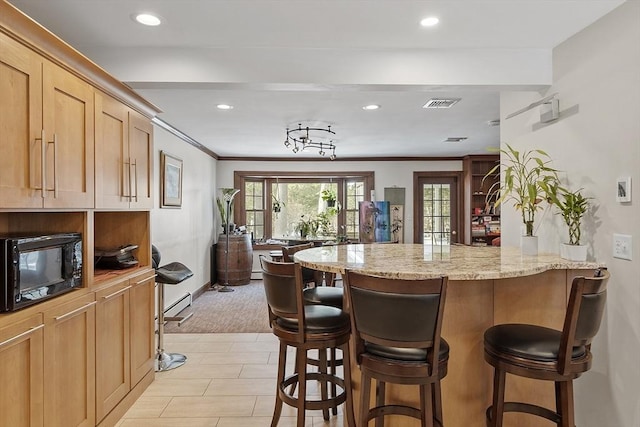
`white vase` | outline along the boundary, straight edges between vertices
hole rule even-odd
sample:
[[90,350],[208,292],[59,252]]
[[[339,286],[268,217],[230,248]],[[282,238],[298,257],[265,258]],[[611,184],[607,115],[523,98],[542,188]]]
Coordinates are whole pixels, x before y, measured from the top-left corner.
[[538,256],[538,236],[521,236],[521,252],[523,255]]
[[560,247],[560,257],[572,261],[586,261],[587,255],[587,245],[574,245],[562,243]]

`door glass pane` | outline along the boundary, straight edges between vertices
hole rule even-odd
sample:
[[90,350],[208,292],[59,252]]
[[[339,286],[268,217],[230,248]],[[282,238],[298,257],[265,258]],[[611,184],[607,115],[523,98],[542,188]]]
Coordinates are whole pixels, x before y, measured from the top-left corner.
[[442,246],[451,244],[450,234],[451,232],[451,208],[450,201],[451,191],[450,184],[428,184],[423,184],[423,242],[425,245]]

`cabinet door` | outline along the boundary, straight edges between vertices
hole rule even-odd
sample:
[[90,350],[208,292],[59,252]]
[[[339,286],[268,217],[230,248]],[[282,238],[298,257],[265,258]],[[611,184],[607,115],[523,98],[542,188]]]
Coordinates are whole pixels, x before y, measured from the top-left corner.
[[0,208],[41,208],[43,203],[40,190],[42,182],[41,173],[42,144],[40,140],[42,127],[42,62],[38,55],[4,35],[0,33],[0,130],[0,203]]
[[129,282],[126,280],[96,293],[96,322],[97,326],[96,331],[96,421],[100,422],[126,395],[130,389],[130,303]]
[[130,177],[131,170],[129,159],[129,121],[128,108],[123,104],[104,94],[96,93],[95,106],[96,142],[95,140],[96,158],[96,208],[127,209],[131,198],[132,187]]
[[131,353],[131,387],[135,386],[148,372],[154,369],[155,355],[155,280],[155,274],[151,271],[147,273],[131,279],[130,301],[131,307],[131,312],[130,316],[131,324],[131,341],[130,345]]
[[0,387],[0,426],[25,427],[39,427],[43,426],[43,335],[44,324],[41,315],[37,315],[0,330],[0,377],[2,381],[2,387]]
[[44,403],[45,427],[95,427],[95,306],[94,295],[90,294],[45,312],[45,331],[44,352],[47,362],[45,372],[44,390],[46,398]]
[[94,208],[94,102],[93,89],[85,82],[54,64],[45,61],[43,68],[43,125],[46,141],[45,182],[46,186],[44,206],[54,208]]
[[153,209],[153,203],[153,127],[149,120],[142,116],[130,110],[129,117],[129,151],[131,167],[132,190],[131,207],[137,209]]

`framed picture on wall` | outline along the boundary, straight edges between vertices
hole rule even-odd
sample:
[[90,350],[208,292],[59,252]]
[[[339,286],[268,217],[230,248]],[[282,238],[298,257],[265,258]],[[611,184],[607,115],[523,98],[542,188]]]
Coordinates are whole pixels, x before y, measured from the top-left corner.
[[617,179],[616,200],[618,202],[631,202],[631,176],[621,177]]
[[160,208],[180,208],[182,204],[182,189],[183,167],[183,161],[180,159],[161,150],[161,199]]

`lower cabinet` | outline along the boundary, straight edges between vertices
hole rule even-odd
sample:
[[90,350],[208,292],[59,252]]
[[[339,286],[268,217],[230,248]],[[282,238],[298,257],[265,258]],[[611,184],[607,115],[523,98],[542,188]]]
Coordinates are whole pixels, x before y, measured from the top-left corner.
[[40,313],[0,329],[0,377],[2,381],[2,387],[0,387],[0,426],[25,427],[43,427],[43,384],[44,358],[43,345],[44,324]]
[[96,319],[99,326],[96,331],[96,419],[98,423],[106,416],[153,367],[154,359],[154,305],[154,276],[152,270],[138,276],[120,281],[96,293]]
[[94,294],[90,293],[82,297],[44,312],[44,352],[46,363],[44,374],[44,426],[49,427],[95,427],[95,305]]

